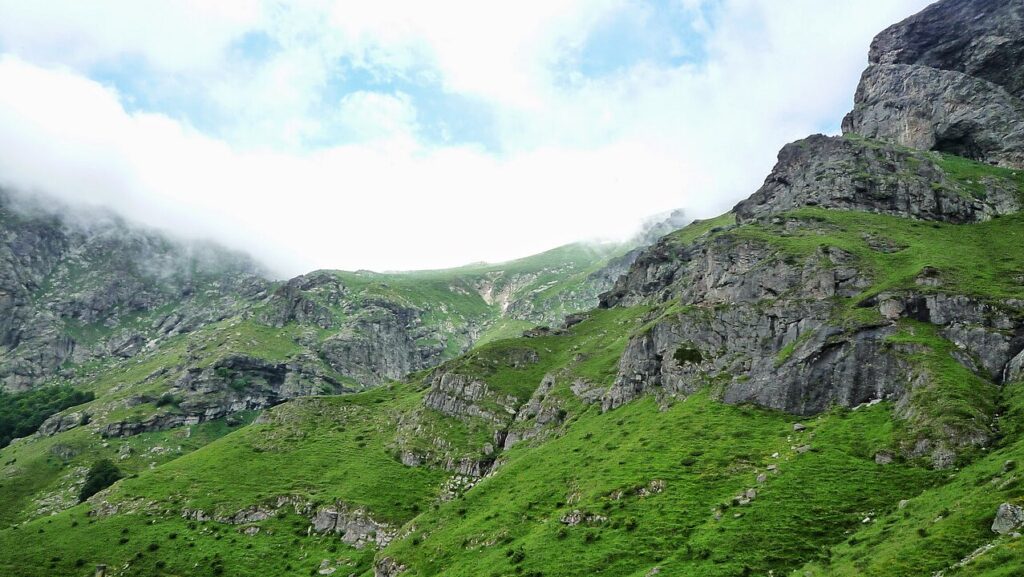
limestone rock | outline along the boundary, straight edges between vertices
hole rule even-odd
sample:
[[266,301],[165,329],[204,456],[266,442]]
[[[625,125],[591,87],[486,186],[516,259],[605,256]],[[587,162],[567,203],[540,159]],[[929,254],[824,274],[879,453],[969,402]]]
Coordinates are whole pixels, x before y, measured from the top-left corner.
[[815,135],[783,147],[779,154],[777,163],[761,188],[734,208],[738,222],[744,222],[803,207],[814,206],[825,208],[868,211],[930,220],[960,223],[983,221],[995,215],[1014,213],[1021,208],[1016,182],[999,180],[988,183],[985,198],[974,198],[966,184],[948,176],[927,154],[890,145],[851,138]]
[[1024,165],[1024,75],[1019,64],[1024,56],[1024,8],[1014,0],[978,0],[973,2],[955,1],[937,2],[919,13],[883,31],[873,40],[869,56],[870,66],[864,74],[856,93],[854,109],[843,122],[844,132],[853,132],[915,148],[940,151],[1021,169]]
[[1007,503],[1003,503],[998,508],[993,522],[991,528],[993,532],[1001,534],[1008,534],[1024,526],[1024,507],[1014,505]]

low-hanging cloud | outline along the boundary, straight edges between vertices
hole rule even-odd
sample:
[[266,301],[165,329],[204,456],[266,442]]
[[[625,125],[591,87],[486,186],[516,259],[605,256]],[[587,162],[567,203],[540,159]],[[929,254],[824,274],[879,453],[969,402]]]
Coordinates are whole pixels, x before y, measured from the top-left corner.
[[[445,34],[439,17],[437,27],[388,28],[387,12],[374,12],[360,29],[358,18],[347,20],[349,44],[364,38],[361,55],[405,75],[416,64],[407,47],[426,47],[445,90],[481,99],[492,109],[499,147],[439,142],[424,137],[414,99],[402,92],[353,91],[328,110],[306,108],[305,90],[315,90],[324,77],[323,57],[285,51],[286,61],[312,69],[286,78],[310,78],[311,85],[289,86],[288,105],[261,102],[275,95],[262,91],[247,102],[242,93],[219,84],[209,98],[225,103],[245,101],[256,108],[238,107],[239,114],[261,116],[261,134],[307,134],[332,121],[354,137],[343,145],[307,146],[287,137],[282,147],[246,132],[199,130],[184,118],[130,107],[123,94],[88,77],[88,65],[55,61],[51,50],[32,46],[0,59],[0,185],[55,195],[71,202],[110,206],[128,218],[186,236],[211,238],[259,256],[284,276],[317,268],[410,269],[509,259],[580,239],[627,237],[645,216],[681,206],[697,217],[714,216],[757,187],[785,141],[834,126],[849,103],[873,33],[924,6],[924,0],[841,2],[729,0],[717,4],[702,40],[705,60],[670,66],[645,61],[598,78],[576,77],[544,64],[562,44],[527,35],[511,37],[501,22],[485,22],[472,34]],[[550,8],[548,27],[571,26],[558,39],[579,39],[594,16],[572,1]],[[197,56],[153,58],[172,74],[212,64],[226,38]],[[259,21],[250,3],[238,3],[244,9],[221,28],[237,34]],[[494,40],[492,68],[456,55]],[[537,48],[522,56],[505,49],[518,43]],[[135,46],[135,50],[173,51],[173,45]],[[337,15],[346,5],[324,3],[325,13]],[[274,82],[257,78],[257,85],[273,91]],[[489,40],[487,25],[503,31]]]

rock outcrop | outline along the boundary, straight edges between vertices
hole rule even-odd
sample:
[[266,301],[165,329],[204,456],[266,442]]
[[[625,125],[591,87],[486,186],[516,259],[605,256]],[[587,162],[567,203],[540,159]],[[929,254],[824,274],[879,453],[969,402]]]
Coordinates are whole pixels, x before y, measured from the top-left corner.
[[333,506],[320,509],[312,516],[312,530],[318,533],[333,533],[339,535],[342,541],[358,549],[362,549],[368,545],[380,549],[388,545],[397,536],[397,529],[387,524],[375,521],[365,509],[351,507],[344,503],[339,502]]
[[816,207],[873,212],[928,220],[962,223],[982,221],[994,216],[1016,212],[1022,207],[1019,184],[1015,180],[994,178],[986,182],[984,197],[976,197],[968,183],[950,176],[929,154],[863,139],[815,135],[785,146],[779,153],[778,162],[761,188],[734,208],[738,224],[804,207]]
[[1001,534],[1007,534],[1015,531],[1024,528],[1024,507],[1022,507],[1008,503],[1003,503],[998,508],[994,519],[991,528],[993,532]]
[[[738,229],[718,229],[682,246],[668,237],[640,254],[628,272],[600,299],[603,307],[639,304],[657,305],[643,330],[628,342],[614,385],[601,396],[602,409],[611,410],[642,395],[683,396],[709,384],[725,403],[753,403],[798,414],[815,414],[835,405],[851,407],[884,399],[896,400],[897,414],[910,421],[923,419],[912,391],[929,387],[935,375],[917,359],[932,353],[940,363],[953,359],[977,377],[980,389],[1021,378],[1024,362],[1024,302],[971,296],[944,287],[940,271],[924,267],[916,279],[917,289],[870,292],[877,279],[862,257],[830,245],[831,225],[813,217],[786,216],[789,211],[810,208],[862,211],[919,220],[969,225],[1022,210],[1022,174],[943,156],[940,152],[1016,168],[1024,157],[1024,76],[1018,58],[1024,45],[1024,5],[1006,0],[947,0],[882,33],[872,45],[871,63],[858,88],[855,110],[845,119],[845,137],[813,136],[783,147],[777,164],[760,189],[733,209]],[[994,437],[994,415],[982,412],[955,427],[935,428],[902,450],[910,457],[929,455],[936,467],[950,467],[960,448],[984,445]],[[940,353],[918,340],[895,338],[904,320],[929,324],[949,346]],[[809,255],[788,253],[764,238],[794,236],[821,237],[821,245]],[[877,320],[852,322],[842,308],[845,301],[876,312]],[[903,249],[876,239],[865,239],[874,251],[889,254]]]
[[869,57],[870,65],[864,74],[855,96],[855,109],[844,119],[843,130],[924,150],[935,150],[1009,167],[1024,168],[1024,76],[1019,65],[1024,56],[1024,7],[1014,0],[960,1],[938,3],[879,34],[872,43]]

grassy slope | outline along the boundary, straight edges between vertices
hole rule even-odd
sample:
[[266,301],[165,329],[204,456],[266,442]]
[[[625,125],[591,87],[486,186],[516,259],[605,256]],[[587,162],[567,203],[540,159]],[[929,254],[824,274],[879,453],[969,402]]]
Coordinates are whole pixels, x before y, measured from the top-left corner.
[[[867,576],[892,577],[924,575],[943,570],[947,576],[965,575],[992,577],[1008,577],[1024,574],[1024,540],[998,536],[990,530],[994,513],[1001,502],[1024,503],[1024,472],[1020,467],[1024,459],[1024,382],[1006,386],[1004,393],[1003,440],[985,456],[951,475],[947,483],[908,497],[906,508],[889,511],[832,549],[830,561],[812,563],[795,572],[793,576]],[[955,565],[979,548],[988,545],[993,547],[959,568]]]
[[[382,552],[409,565],[410,575],[644,575],[656,565],[669,575],[752,575],[793,571],[795,575],[916,575],[949,567],[987,542],[995,546],[965,568],[945,573],[999,577],[1024,572],[1020,540],[998,539],[987,529],[998,502],[1021,500],[1020,469],[1006,470],[1005,460],[1024,460],[1024,385],[989,390],[967,405],[989,402],[1003,406],[999,445],[958,471],[934,472],[913,463],[875,464],[872,455],[900,440],[901,432],[886,403],[853,411],[834,411],[807,422],[808,432],[793,433],[791,416],[753,408],[720,405],[703,392],[663,409],[647,398],[605,414],[574,399],[567,386],[578,375],[605,386],[611,382],[619,353],[644,310],[601,311],[566,334],[529,339],[497,340],[447,366],[482,377],[494,389],[525,400],[545,372],[559,375],[552,395],[564,399],[569,417],[548,440],[522,443],[506,453],[499,471],[454,501],[440,504],[435,497],[447,474],[436,470],[404,467],[397,463],[392,442],[395,419],[418,409],[423,391],[406,384],[345,398],[317,398],[290,403],[275,410],[281,423],[252,425],[175,460],[118,483],[109,498],[145,504],[135,513],[86,519],[84,506],[0,532],[0,569],[27,575],[90,573],[75,563],[131,564],[123,574],[216,574],[307,575],[324,559],[345,559],[345,571],[369,576],[372,552],[354,550],[326,537],[306,536],[307,521],[293,514],[263,522],[260,534],[250,538],[221,523],[190,524],[176,515],[180,507],[195,506],[225,512],[292,493],[322,504],[338,498],[367,507],[378,518],[405,525],[411,533]],[[728,233],[775,244],[785,256],[805,257],[822,245],[844,248],[872,272],[877,284],[840,307],[858,321],[856,301],[880,292],[913,288],[918,291],[951,290],[992,298],[1020,297],[1024,257],[1018,249],[1024,221],[1019,215],[967,227],[922,223],[877,215],[808,209],[792,215],[814,225],[782,234],[767,224],[734,228]],[[948,364],[948,345],[929,327],[906,322],[896,339],[924,345],[921,361],[939,374],[949,370],[949,386],[970,389],[970,380]],[[537,350],[541,362],[513,370],[500,364],[504,352],[523,347]],[[944,288],[920,287],[913,281],[925,266],[939,269]],[[729,220],[726,216],[676,234],[681,245]],[[574,509],[606,519],[569,527],[558,520]],[[734,504],[732,496],[756,487],[758,497],[749,505]],[[434,413],[458,437],[466,431],[462,423]],[[904,248],[891,254],[870,248],[879,239]],[[472,449],[476,434],[451,439]],[[951,398],[943,388],[927,404]],[[813,450],[799,454],[794,448],[806,442]],[[763,487],[754,479],[767,472]]]
[[[568,575],[643,575],[656,565],[670,575],[739,575],[749,567],[756,574],[792,567],[794,560],[816,556],[822,546],[841,538],[843,528],[855,528],[865,516],[894,507],[898,499],[933,483],[934,473],[907,466],[878,467],[869,457],[871,442],[883,442],[891,426],[887,407],[822,417],[805,434],[793,435],[791,417],[753,408],[725,406],[700,393],[661,412],[650,398],[602,415],[594,407],[577,418],[564,435],[537,448],[514,448],[506,465],[463,497],[416,519],[417,532],[384,551],[411,566],[410,575]],[[607,517],[605,521],[569,527],[559,520],[573,509]],[[732,497],[755,486],[760,494],[750,506],[733,506]],[[773,462],[780,469],[761,487],[754,479]],[[791,448],[807,439],[822,449],[798,455]],[[643,497],[638,491],[658,481],[664,482],[664,492]],[[715,509],[724,514],[715,521]]]
[[[0,450],[0,504],[0,523],[5,524],[29,518],[37,512],[35,501],[42,495],[58,496],[65,500],[73,498],[72,478],[77,468],[87,467],[100,458],[113,458],[126,473],[133,473],[177,458],[228,432],[231,428],[252,419],[254,415],[240,414],[229,423],[222,420],[187,429],[150,433],[122,439],[103,440],[85,425],[51,437],[29,437]],[[189,354],[195,366],[205,366],[227,355],[240,353],[280,363],[301,350],[294,342],[296,332],[304,329],[294,326],[277,329],[249,321],[232,319],[206,327],[195,333],[171,339],[161,348],[124,361],[83,367],[80,388],[95,394],[96,400],[67,410],[91,413],[93,423],[144,419],[157,412],[176,411],[173,406],[158,408],[155,403],[177,375],[175,371],[160,373],[162,369],[179,366]],[[147,397],[153,401],[126,407],[122,402],[131,397]],[[120,450],[128,445],[131,457],[120,460]]]

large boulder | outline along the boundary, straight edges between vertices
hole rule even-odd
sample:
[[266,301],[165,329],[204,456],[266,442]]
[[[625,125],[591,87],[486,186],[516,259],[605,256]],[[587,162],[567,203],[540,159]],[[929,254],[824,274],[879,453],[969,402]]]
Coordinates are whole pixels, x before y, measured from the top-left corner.
[[998,507],[996,515],[991,527],[992,532],[1002,534],[1007,534],[1024,527],[1024,507],[1017,506],[1007,503],[1003,503]]

